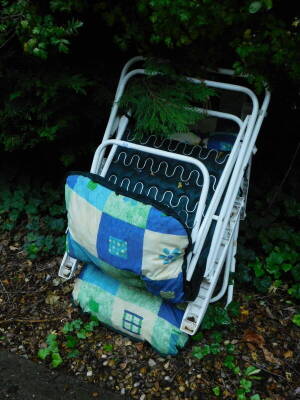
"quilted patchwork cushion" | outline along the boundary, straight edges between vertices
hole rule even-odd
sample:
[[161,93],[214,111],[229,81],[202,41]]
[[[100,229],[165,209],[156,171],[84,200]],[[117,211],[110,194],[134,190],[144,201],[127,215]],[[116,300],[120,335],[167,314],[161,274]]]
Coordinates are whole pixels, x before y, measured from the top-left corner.
[[153,294],[177,303],[184,300],[183,277],[186,261],[186,254],[190,241],[190,237],[186,230],[175,216],[169,215],[151,204],[147,204],[148,199],[131,198],[123,194],[117,194],[104,179],[96,175],[87,173],[72,173],[67,179],[65,193],[68,218],[67,250],[69,255],[84,262],[91,262],[112,275],[116,269],[138,275],[143,281],[147,289]]
[[159,297],[154,296],[144,289],[131,287],[121,281],[106,274],[92,264],[88,264],[83,269],[78,279],[76,280],[73,292],[73,298],[76,304],[80,305],[83,311],[87,312],[98,318],[101,322],[124,334],[132,337],[137,340],[147,341],[158,351],[163,354],[168,354],[175,355],[180,348],[184,347],[188,339],[188,335],[180,331],[180,325],[185,311],[175,305],[165,301]]

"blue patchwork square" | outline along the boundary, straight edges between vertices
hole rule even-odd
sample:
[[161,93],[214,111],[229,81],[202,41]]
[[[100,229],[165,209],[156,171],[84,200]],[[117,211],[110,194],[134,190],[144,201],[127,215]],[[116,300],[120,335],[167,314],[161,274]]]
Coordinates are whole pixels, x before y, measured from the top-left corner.
[[161,319],[162,318],[170,323],[175,326],[179,328],[181,324],[184,313],[184,311],[179,309],[173,305],[170,304],[164,301],[163,301],[160,308],[158,315]]
[[187,233],[182,224],[176,219],[174,217],[165,215],[163,212],[153,207],[152,206],[148,217],[146,229],[156,232],[167,234],[187,236]]
[[67,184],[72,190],[76,184],[78,179],[78,175],[71,175],[67,177]]
[[127,242],[123,240],[121,240],[112,236],[109,236],[109,248],[108,250],[110,254],[126,259],[127,259]]
[[103,212],[100,222],[96,245],[97,249],[98,257],[107,263],[117,268],[134,272],[136,274],[140,275],[142,262],[144,236],[145,230],[113,217]]
[[119,281],[103,273],[100,269],[96,267],[92,264],[89,264],[89,268],[85,268],[81,273],[79,277],[81,279],[84,281],[88,282],[101,288],[109,293],[113,294],[111,295],[116,295],[120,286]]
[[[107,200],[112,192],[111,190],[106,188],[97,183],[92,181],[90,178],[84,176],[70,175],[67,181],[69,186],[72,187],[76,194],[82,197],[89,203],[101,211],[103,211],[105,205]],[[76,182],[76,186],[75,186],[74,181]],[[68,182],[70,178],[70,183]],[[74,186],[70,186],[71,184]]]

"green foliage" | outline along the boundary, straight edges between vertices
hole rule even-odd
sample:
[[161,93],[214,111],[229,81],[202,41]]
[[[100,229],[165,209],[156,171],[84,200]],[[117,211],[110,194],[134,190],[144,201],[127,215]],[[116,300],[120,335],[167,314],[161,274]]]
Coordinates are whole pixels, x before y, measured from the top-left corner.
[[38,352],[38,357],[43,360],[44,360],[49,356],[51,356],[51,367],[56,368],[63,363],[63,360],[59,352],[59,348],[57,340],[57,335],[55,334],[49,334],[47,337],[46,342],[48,346],[44,348],[41,348]]
[[231,323],[231,319],[229,315],[227,310],[220,306],[216,306],[210,305],[208,308],[200,328],[204,330],[208,329],[212,329],[214,327],[228,325]]
[[[68,359],[73,358],[78,358],[80,355],[80,351],[76,347],[79,343],[79,339],[84,339],[91,334],[94,330],[99,324],[98,320],[92,318],[89,322],[85,323],[80,319],[74,320],[65,324],[61,330],[60,335],[61,333],[66,341],[62,344],[68,349],[67,356]],[[39,349],[38,353],[38,357],[43,360],[44,360],[51,356],[51,367],[56,368],[63,363],[63,359],[61,355],[61,350],[59,349],[58,334],[50,333],[46,339],[47,347]],[[69,334],[71,333],[76,334],[76,336]]]
[[[210,336],[212,341],[201,346],[194,346],[192,350],[193,356],[199,360],[201,360],[208,356],[213,357],[214,355],[218,355],[218,360],[222,359],[222,366],[228,369],[236,376],[238,384],[235,393],[236,398],[240,400],[246,400],[253,390],[253,381],[262,379],[259,375],[260,369],[253,366],[248,366],[243,370],[237,365],[237,361],[235,355],[235,346],[230,343],[223,342],[221,332],[215,331]],[[211,389],[215,396],[221,396],[221,388],[217,386]],[[253,394],[249,399],[255,400],[260,400],[260,396],[257,394]],[[201,341],[204,337],[202,334]]]
[[[40,2],[2,0],[0,14],[0,42],[1,52],[0,75],[5,77],[1,84],[0,131],[0,150],[10,151],[35,147],[39,144],[54,141],[60,142],[64,138],[68,144],[81,132],[92,130],[95,135],[100,131],[94,122],[100,120],[99,111],[110,102],[105,93],[111,92],[111,82],[115,83],[116,78],[109,62],[106,69],[102,69],[103,60],[95,62],[95,52],[109,54],[110,48],[118,61],[124,57],[117,53],[113,41],[123,50],[128,49],[131,54],[136,53],[151,56],[159,55],[179,61],[183,70],[199,77],[202,65],[212,67],[217,65],[234,66],[238,73],[247,73],[251,82],[261,87],[264,80],[276,87],[280,81],[298,83],[300,79],[299,44],[299,17],[297,13],[297,2],[293,2],[287,7],[283,0],[267,0],[240,2],[236,0],[215,1],[153,0],[141,0],[137,2],[126,2],[119,0],[113,2],[98,0],[91,2],[80,0],[73,1],[51,0]],[[154,109],[157,122],[148,122],[156,133],[158,121],[168,120],[167,133],[180,126],[186,130],[187,115],[181,110],[178,116],[176,111],[178,104],[186,103],[186,99],[178,98],[175,88],[170,94],[171,101],[163,90],[159,91],[152,108],[146,112],[142,130],[146,130],[145,121]],[[67,163],[72,161],[72,151],[63,152],[58,156]],[[129,100],[136,109],[141,108],[134,97],[139,93],[136,88]],[[97,37],[97,49],[92,45]],[[171,121],[175,115],[175,125]],[[158,104],[163,105],[159,111]]]
[[273,290],[282,289],[288,285],[287,293],[296,299],[300,299],[300,236],[296,227],[298,226],[300,217],[300,205],[295,198],[282,194],[275,205],[274,203],[266,216],[265,211],[269,200],[256,202],[255,208],[249,217],[242,231],[241,240],[238,259],[240,259],[242,265],[238,268],[237,276],[240,281],[254,284],[255,288],[261,293],[265,293],[269,290]]
[[0,232],[10,232],[13,236],[17,231],[20,238],[20,234],[23,244],[23,248],[30,259],[34,259],[38,257],[63,254],[65,247],[65,240],[63,235],[65,228],[65,209],[63,201],[63,195],[57,189],[55,190],[47,184],[38,185],[25,182],[20,182],[13,185],[6,181],[0,184]]
[[120,106],[126,110],[130,110],[131,114],[135,121],[134,129],[136,136],[154,134],[162,136],[169,136],[177,132],[184,133],[189,131],[192,126],[205,116],[192,108],[193,104],[204,106],[208,102],[209,98],[215,94],[214,91],[203,84],[196,85],[177,75],[173,69],[168,65],[150,60],[146,66],[147,76],[142,78],[138,78],[131,84],[125,92],[120,101]]
[[64,26],[59,22],[59,18],[51,13],[51,11],[66,11],[65,7],[57,1],[50,1],[50,8],[45,12],[39,4],[26,0],[20,0],[15,2],[5,1],[2,2],[2,8],[0,12],[1,28],[2,35],[0,45],[4,46],[13,36],[17,36],[23,46],[24,52],[43,59],[47,58],[52,47],[63,54],[69,52],[70,41],[66,38],[76,35],[84,22],[71,18],[66,20]]

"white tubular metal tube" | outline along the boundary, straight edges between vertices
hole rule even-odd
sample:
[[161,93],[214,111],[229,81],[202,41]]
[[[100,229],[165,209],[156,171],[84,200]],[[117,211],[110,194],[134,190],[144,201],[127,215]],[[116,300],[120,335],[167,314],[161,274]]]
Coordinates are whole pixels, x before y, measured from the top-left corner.
[[108,139],[111,136],[112,132],[112,127],[117,114],[117,112],[119,108],[119,101],[123,93],[127,83],[131,77],[132,77],[139,74],[144,74],[144,69],[137,69],[130,72],[126,75],[120,79],[113,104],[110,115],[109,119],[105,132],[104,131],[103,141]]
[[246,118],[238,135],[235,142],[228,160],[223,171],[214,195],[207,210],[203,220],[199,231],[197,237],[193,252],[195,255],[192,260],[187,269],[187,275],[186,277],[187,281],[190,281],[199,257],[201,251],[212,220],[220,201],[227,184],[231,171],[233,168],[236,160],[238,156],[238,152],[241,146],[241,142],[245,133],[246,128],[248,123],[249,117]]
[[255,124],[254,123],[249,134],[249,139],[244,141],[241,151],[230,180],[220,214],[220,219],[218,220],[214,236],[212,241],[209,255],[207,261],[205,276],[209,275],[213,269],[214,264],[216,257],[217,247],[217,243],[219,243],[223,235],[230,216],[230,211],[236,198],[240,185],[244,171],[250,159],[255,143],[259,131],[267,109],[270,99],[270,92],[266,90],[266,93],[264,101],[258,117]]
[[236,123],[241,129],[243,122],[241,119],[234,115],[229,113],[226,113],[209,109],[199,108],[200,107],[196,107],[192,109],[200,113],[206,114],[205,115],[214,117],[219,118],[231,120]]
[[[240,221],[237,221],[233,235],[232,252],[232,256],[230,272],[231,273],[233,274],[235,272],[236,262],[237,244],[237,240],[238,236],[239,228]],[[227,298],[226,307],[232,302],[233,296],[234,282],[234,278],[232,282],[231,281],[228,287]]]
[[202,171],[203,179],[203,183],[199,201],[196,212],[194,226],[192,232],[192,241],[194,244],[201,221],[202,216],[205,208],[205,204],[209,187],[209,174],[207,169],[204,164],[200,161],[194,158],[187,156],[169,152],[140,145],[133,143],[128,142],[115,139],[110,139],[102,143],[97,149],[94,157],[93,164],[91,171],[93,173],[98,170],[104,155],[104,149],[109,145],[115,145],[140,151],[156,155],[158,155],[193,164]]
[[232,259],[234,251],[234,239],[234,234],[229,245],[227,256],[226,255],[225,268],[223,282],[222,287],[218,294],[212,298],[211,297],[210,303],[216,302],[222,298],[226,292],[228,284],[229,278],[230,273],[232,265]]
[[[108,156],[104,166],[102,170],[100,175],[103,177],[105,176],[107,172],[115,154],[117,147],[117,145],[113,145],[113,146]],[[126,116],[122,116],[120,120],[119,126],[117,134],[116,139],[121,140],[124,133],[126,129],[128,123],[128,119]],[[96,172],[93,173],[99,174],[99,164],[97,165],[98,169]]]

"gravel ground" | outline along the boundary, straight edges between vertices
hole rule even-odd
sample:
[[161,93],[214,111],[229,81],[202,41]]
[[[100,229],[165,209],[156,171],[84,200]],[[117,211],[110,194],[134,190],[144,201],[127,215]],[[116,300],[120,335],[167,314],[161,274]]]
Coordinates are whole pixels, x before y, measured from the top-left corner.
[[[61,330],[65,323],[80,318],[88,322],[89,316],[84,314],[71,303],[72,282],[63,283],[57,276],[60,258],[36,262],[26,259],[20,245],[5,237],[0,242],[0,346],[12,353],[49,367],[49,361],[41,362],[37,357],[38,349],[45,347],[46,336],[52,332],[57,333],[62,357],[64,362],[56,371],[59,377],[69,375],[78,382],[85,382],[126,397],[139,400],[168,399],[176,400],[235,399],[240,378],[223,365],[226,354],[223,350],[217,355],[210,355],[199,361],[193,355],[193,347],[211,343],[211,331],[206,331],[200,344],[192,341],[175,357],[164,357],[158,354],[146,343],[135,342],[112,331],[101,325],[78,345],[79,354],[77,358],[68,359],[68,350],[63,343]],[[261,399],[281,400],[296,399],[300,390],[300,329],[291,323],[291,317],[296,310],[295,305],[289,303],[282,293],[271,293],[266,296],[259,296],[255,293],[239,294],[237,289],[236,299],[241,303],[241,312],[233,325],[221,327],[217,330],[222,333],[224,345],[232,343],[235,347],[235,361],[242,371],[250,365],[260,369],[260,379],[254,381],[251,394],[258,393]],[[216,386],[220,387],[222,397],[213,395],[213,390]],[[49,397],[35,397],[42,400]]]

